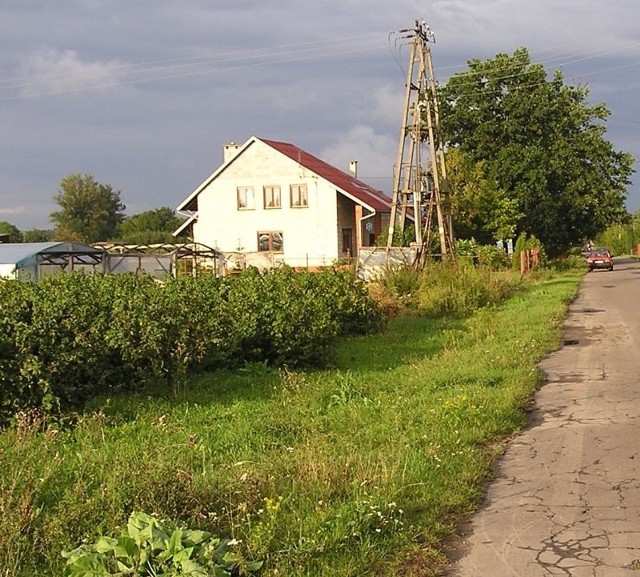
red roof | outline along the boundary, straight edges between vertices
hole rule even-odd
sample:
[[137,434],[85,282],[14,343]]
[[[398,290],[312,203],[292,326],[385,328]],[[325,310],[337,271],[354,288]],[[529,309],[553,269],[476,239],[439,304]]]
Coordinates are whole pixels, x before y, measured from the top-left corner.
[[379,212],[391,212],[391,199],[382,192],[357,179],[350,174],[340,170],[292,144],[264,139],[259,139],[263,142],[331,183],[349,195]]

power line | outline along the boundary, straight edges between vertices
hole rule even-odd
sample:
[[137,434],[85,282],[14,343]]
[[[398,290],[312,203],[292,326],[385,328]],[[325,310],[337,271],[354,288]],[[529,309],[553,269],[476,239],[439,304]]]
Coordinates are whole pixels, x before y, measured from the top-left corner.
[[[14,100],[23,98],[75,92],[112,87],[114,84],[126,85],[172,79],[230,71],[243,68],[313,60],[317,60],[381,49],[379,38],[374,41],[370,35],[342,40],[320,41],[233,52],[213,56],[160,60],[143,63],[129,64],[107,63],[106,68],[109,80],[105,82],[103,73],[98,73],[78,76],[71,74],[47,74],[28,77],[24,79],[10,79],[0,80],[0,90],[27,90],[35,88],[35,92],[5,96],[0,96],[0,100]],[[89,82],[96,81],[95,85],[48,90],[47,86],[65,81]],[[204,67],[204,69],[192,69],[195,67]]]
[[[123,65],[117,61],[105,63],[106,79],[104,73],[78,75],[61,73],[39,75],[23,78],[0,79],[0,101],[4,101],[111,88],[115,85],[129,85],[161,81],[230,71],[250,67],[324,59],[376,50],[382,46],[376,33],[342,39],[333,39],[287,44],[199,56],[158,60]],[[590,60],[601,59],[603,55],[624,52],[640,47],[640,42],[632,42],[613,46],[608,48],[560,55],[554,51],[571,43],[539,51],[551,53],[550,57],[530,62],[530,65],[555,66],[566,66]],[[633,62],[582,74],[581,76],[594,76],[634,66],[640,62]],[[60,88],[51,86],[65,81],[83,83],[84,85]],[[518,67],[511,64],[494,70],[508,72]],[[438,70],[448,70],[465,67],[461,64],[441,68]],[[515,78],[526,72],[503,76],[502,79]],[[475,71],[463,71],[455,76],[466,74],[473,75]],[[20,91],[16,94],[1,95],[7,91]],[[396,44],[397,49],[407,43]],[[402,70],[399,60],[395,59]]]

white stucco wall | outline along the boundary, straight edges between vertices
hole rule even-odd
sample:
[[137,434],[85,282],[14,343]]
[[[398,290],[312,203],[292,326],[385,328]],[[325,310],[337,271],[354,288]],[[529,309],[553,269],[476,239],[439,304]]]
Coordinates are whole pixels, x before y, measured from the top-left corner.
[[[329,265],[338,258],[337,193],[335,187],[260,141],[255,141],[206,187],[198,196],[198,220],[194,225],[194,240],[224,252],[256,252],[258,248],[258,232],[283,232],[284,253],[274,253],[273,258],[293,266],[314,266]],[[280,185],[282,208],[263,208],[263,186]],[[290,188],[291,184],[306,184],[308,192],[308,207],[290,207]],[[237,209],[237,190],[238,186],[255,188],[255,209]]]

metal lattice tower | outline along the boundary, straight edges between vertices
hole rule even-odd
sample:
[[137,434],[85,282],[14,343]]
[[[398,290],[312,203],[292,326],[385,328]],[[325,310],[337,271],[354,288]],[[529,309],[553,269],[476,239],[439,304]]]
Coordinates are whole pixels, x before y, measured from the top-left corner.
[[[435,41],[431,31],[424,21],[415,21],[415,28],[398,31],[402,39],[411,39],[411,51],[407,76],[403,120],[396,164],[394,170],[391,213],[387,246],[387,250],[392,249],[395,231],[404,232],[408,219],[413,219],[417,251],[414,266],[422,266],[430,252],[431,240],[434,234],[438,235],[442,258],[455,258],[448,185],[440,123],[437,89],[430,52],[429,43]],[[424,150],[428,145],[428,155]],[[426,159],[426,167],[422,164]]]

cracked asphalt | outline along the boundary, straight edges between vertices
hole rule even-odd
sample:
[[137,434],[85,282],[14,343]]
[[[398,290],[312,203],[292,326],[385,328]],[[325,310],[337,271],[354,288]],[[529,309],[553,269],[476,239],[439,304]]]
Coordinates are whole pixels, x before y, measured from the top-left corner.
[[564,345],[539,364],[546,376],[546,382],[537,393],[530,426],[511,441],[496,470],[496,478],[489,487],[484,506],[465,526],[448,574],[452,577],[640,577],[640,263],[627,259],[615,259],[615,271],[595,271],[584,276],[577,299],[570,306],[565,325]]

